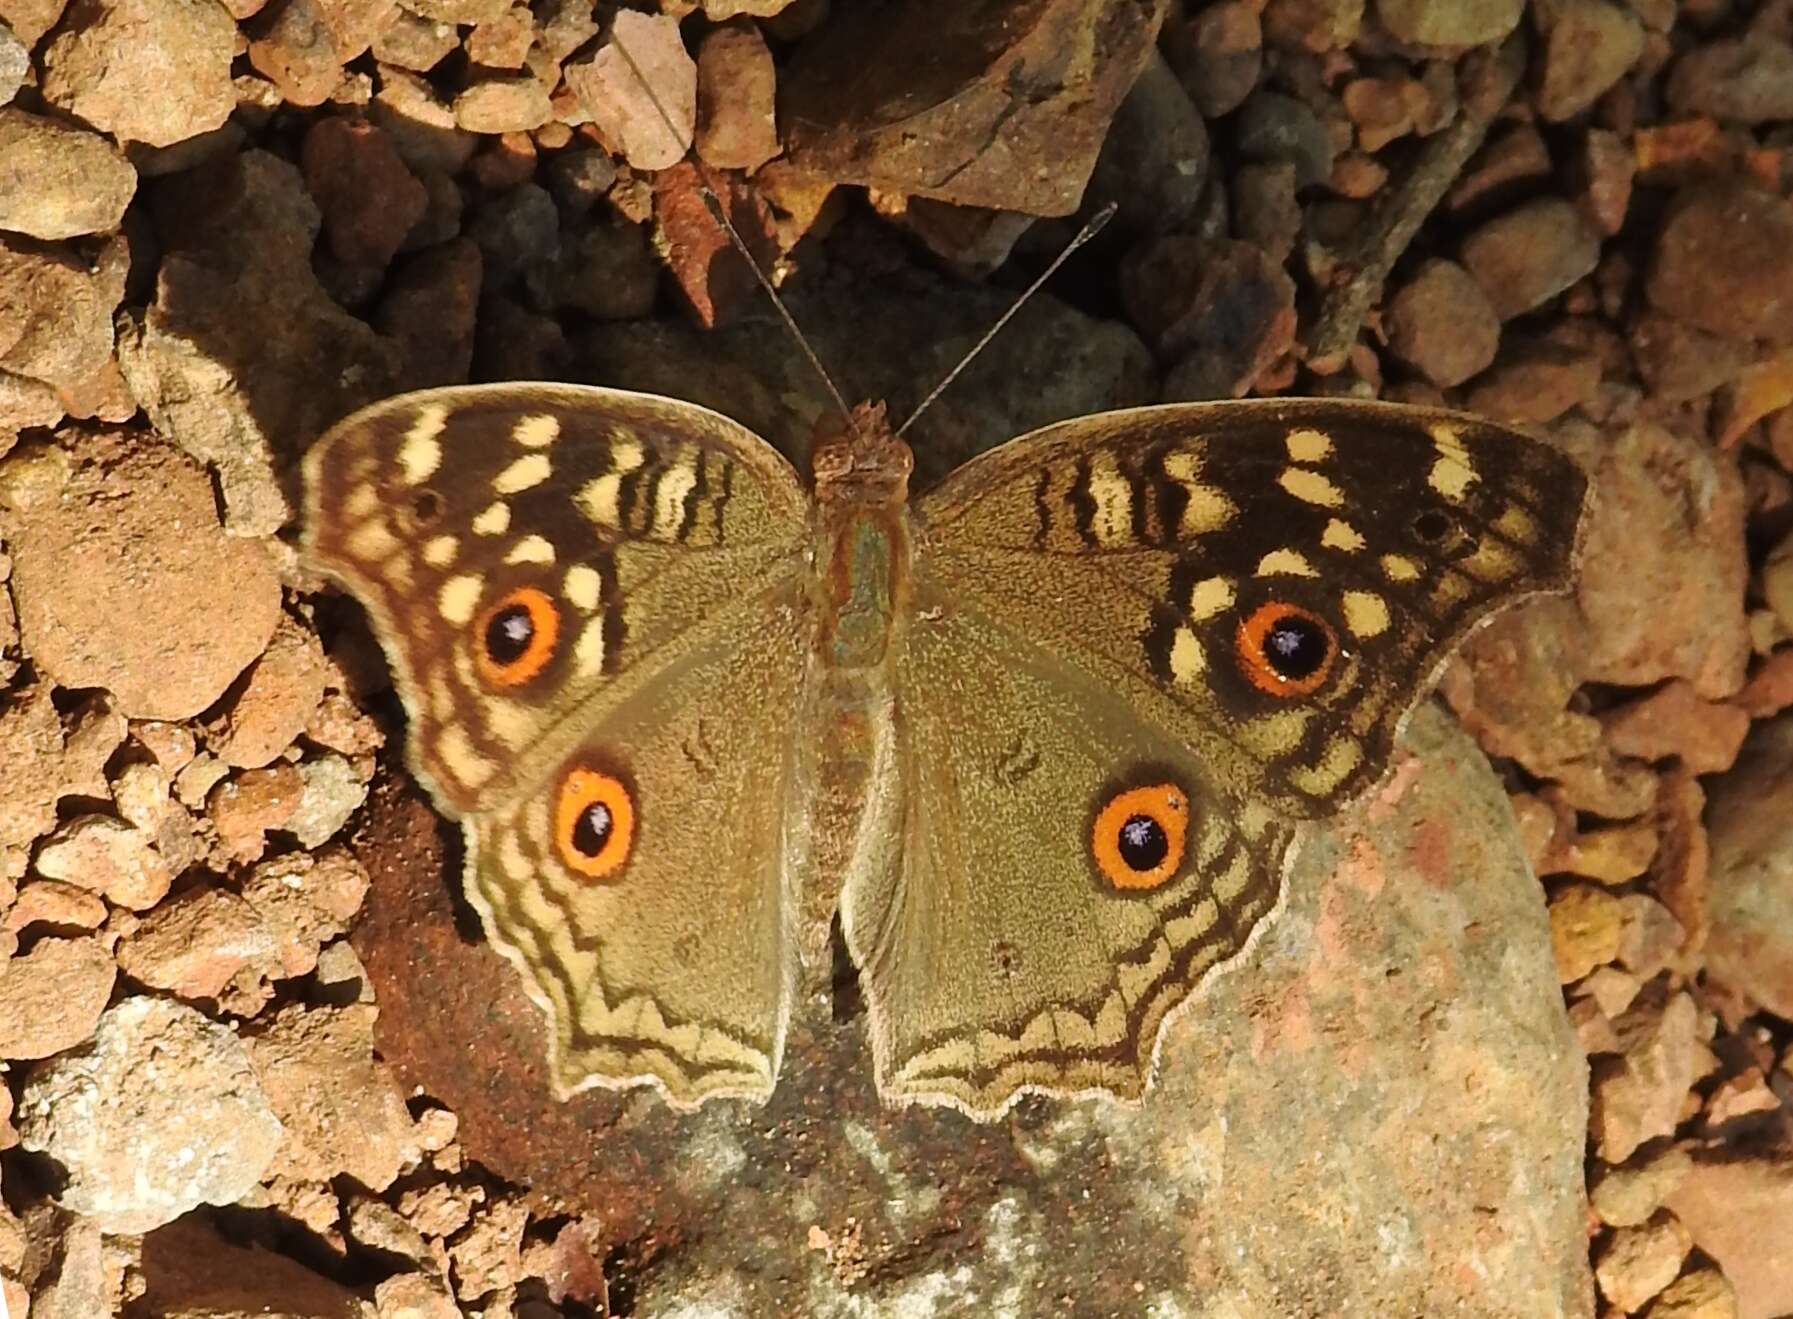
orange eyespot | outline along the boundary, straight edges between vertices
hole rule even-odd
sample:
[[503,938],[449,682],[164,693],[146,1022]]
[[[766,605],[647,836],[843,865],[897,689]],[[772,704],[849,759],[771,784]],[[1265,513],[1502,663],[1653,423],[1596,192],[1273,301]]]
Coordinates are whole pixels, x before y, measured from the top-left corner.
[[554,842],[560,861],[574,872],[594,880],[610,879],[619,872],[632,851],[635,817],[633,798],[625,783],[610,775],[588,768],[576,768],[567,773],[560,784],[554,812]]
[[476,647],[475,666],[481,678],[496,688],[517,688],[542,672],[553,657],[559,633],[560,613],[554,602],[543,591],[530,587],[520,587],[507,592],[481,613],[475,624]]
[[1175,877],[1185,857],[1189,819],[1189,796],[1177,784],[1164,783],[1121,791],[1110,798],[1095,817],[1090,850],[1102,877],[1119,890],[1151,890]]
[[1296,698],[1313,693],[1327,680],[1339,652],[1335,629],[1320,616],[1300,606],[1281,601],[1270,601],[1257,607],[1238,624],[1235,640],[1235,656],[1241,672],[1259,690],[1279,698]]

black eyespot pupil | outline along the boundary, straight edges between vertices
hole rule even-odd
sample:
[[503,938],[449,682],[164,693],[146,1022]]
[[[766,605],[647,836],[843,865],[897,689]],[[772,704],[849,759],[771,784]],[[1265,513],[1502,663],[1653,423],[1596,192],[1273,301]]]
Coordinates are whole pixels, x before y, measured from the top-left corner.
[[1314,621],[1298,615],[1290,614],[1277,619],[1265,634],[1263,644],[1264,657],[1272,669],[1281,677],[1290,681],[1299,681],[1312,676],[1326,663],[1330,648],[1330,641],[1324,629]]
[[1164,828],[1156,819],[1144,814],[1135,814],[1121,824],[1117,841],[1120,858],[1128,867],[1137,872],[1148,872],[1160,865],[1168,854],[1169,840]]
[[575,820],[572,837],[572,845],[580,854],[589,857],[596,857],[602,852],[610,837],[613,829],[613,817],[609,808],[601,802],[592,802],[581,811]]
[[520,603],[498,610],[487,623],[485,642],[487,653],[492,662],[499,665],[512,665],[525,656],[535,636],[535,625],[528,609]]
[[1424,511],[1416,515],[1412,523],[1412,528],[1416,537],[1427,544],[1437,544],[1445,540],[1450,534],[1454,525],[1450,516],[1439,510],[1434,509]]
[[435,491],[425,491],[418,494],[414,499],[411,506],[412,515],[416,522],[423,524],[431,523],[440,515],[442,508],[442,499]]

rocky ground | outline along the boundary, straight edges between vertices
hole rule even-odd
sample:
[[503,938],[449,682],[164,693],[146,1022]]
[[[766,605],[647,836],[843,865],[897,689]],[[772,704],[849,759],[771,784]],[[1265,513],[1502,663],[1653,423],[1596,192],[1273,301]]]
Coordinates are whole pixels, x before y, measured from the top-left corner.
[[[1793,125],[1793,3],[1624,0],[1014,0],[1010,3],[664,0],[660,11],[537,0],[0,0],[0,1061],[0,1294],[12,1319],[185,1316],[1219,1315],[1426,1314],[1770,1319],[1793,1311]],[[331,420],[393,390],[473,379],[556,378],[647,388],[721,407],[796,455],[827,400],[710,216],[693,153],[843,387],[907,411],[1098,206],[1119,210],[916,429],[923,480],[1006,435],[1068,415],[1142,401],[1301,391],[1451,403],[1554,436],[1594,474],[1598,494],[1577,595],[1531,605],[1480,634],[1443,678],[1442,697],[1497,770],[1435,709],[1370,807],[1311,846],[1273,932],[1166,1041],[1164,1081],[1144,1110],[1030,1101],[998,1125],[878,1106],[853,995],[795,1043],[773,1104],[676,1117],[650,1096],[546,1096],[538,1017],[453,898],[459,848],[395,765],[402,723],[364,619],[296,555],[296,459]]]

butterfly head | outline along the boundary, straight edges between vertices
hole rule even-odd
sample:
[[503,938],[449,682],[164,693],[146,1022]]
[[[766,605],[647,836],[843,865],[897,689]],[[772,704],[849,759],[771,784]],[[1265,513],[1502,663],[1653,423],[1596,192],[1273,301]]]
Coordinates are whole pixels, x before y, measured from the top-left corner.
[[818,502],[840,502],[902,506],[906,501],[914,457],[906,444],[895,435],[887,419],[885,403],[868,401],[855,406],[845,418],[829,418],[819,424],[812,440],[812,472]]

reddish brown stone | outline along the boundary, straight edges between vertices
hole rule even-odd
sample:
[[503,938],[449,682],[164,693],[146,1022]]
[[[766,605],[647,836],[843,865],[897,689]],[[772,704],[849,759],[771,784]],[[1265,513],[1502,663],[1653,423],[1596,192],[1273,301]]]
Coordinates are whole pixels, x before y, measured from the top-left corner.
[[[832,179],[964,205],[1061,216],[1076,209],[1111,118],[1151,51],[1166,0],[1026,0],[1018,4],[964,4],[956,0],[907,0],[900,4],[843,9],[799,53],[782,82],[780,118],[793,164]],[[1032,71],[1050,67],[1051,79],[1039,80]]]
[[699,154],[714,167],[752,172],[780,152],[775,120],[776,74],[770,51],[755,25],[739,20],[714,29],[704,37],[697,54],[697,103],[696,142]]
[[384,269],[428,206],[426,189],[406,167],[386,134],[366,120],[337,116],[318,120],[306,134],[300,154],[308,189],[319,206],[332,253],[346,264]]
[[[758,295],[758,280],[710,212],[704,196],[706,185],[694,165],[684,164],[662,171],[655,180],[654,212],[670,271],[699,323],[710,328],[727,321],[747,299]],[[723,195],[718,199],[763,270],[769,268],[777,256],[769,209],[753,189],[725,178],[717,178]]]
[[1504,321],[1536,308],[1594,271],[1599,255],[1598,239],[1570,202],[1555,198],[1543,198],[1523,205],[1479,227],[1464,240],[1460,257]]
[[1650,695],[1603,713],[1600,720],[1612,747],[1621,753],[1652,761],[1678,757],[1692,774],[1706,774],[1730,768],[1750,727],[1749,715],[1732,704],[1702,700],[1687,682],[1677,678]]
[[218,524],[212,484],[196,464],[164,442],[125,432],[71,437],[65,446],[37,446],[13,454],[0,469],[0,522],[16,561],[13,582],[25,644],[44,673],[68,687],[107,689],[127,716],[176,719],[194,715],[212,703],[266,644],[279,614],[279,586],[268,551],[260,542],[226,535]]
[[120,138],[163,147],[220,127],[236,104],[229,71],[237,33],[228,11],[209,0],[75,0],[43,54],[43,92],[48,101],[92,126]]
[[1645,289],[1652,305],[1698,328],[1720,335],[1762,338],[1778,344],[1793,344],[1793,203],[1745,182],[1686,187],[1676,198],[1658,231]]

